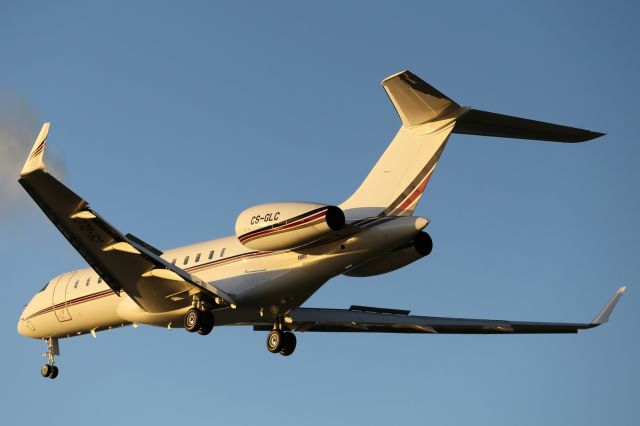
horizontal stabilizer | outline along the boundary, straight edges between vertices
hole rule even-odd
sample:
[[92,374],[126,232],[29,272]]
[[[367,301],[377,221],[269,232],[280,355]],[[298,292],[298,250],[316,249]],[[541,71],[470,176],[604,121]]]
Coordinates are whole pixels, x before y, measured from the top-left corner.
[[472,109],[457,118],[453,133],[486,136],[513,138],[571,143],[588,141],[604,135],[604,133],[594,132],[582,129],[527,119],[479,110]]

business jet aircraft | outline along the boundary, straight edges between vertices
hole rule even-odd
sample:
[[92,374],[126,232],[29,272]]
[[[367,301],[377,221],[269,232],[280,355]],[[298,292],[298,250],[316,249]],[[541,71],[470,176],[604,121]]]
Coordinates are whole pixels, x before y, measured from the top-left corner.
[[267,350],[289,356],[297,346],[294,332],[475,333],[480,334],[547,333],[574,333],[606,323],[625,288],[621,288],[591,323],[552,323],[412,316],[409,311],[352,305],[349,310],[299,307],[330,278],[343,274],[354,277],[380,275],[405,266],[431,253],[433,240],[423,230],[430,220],[413,215],[451,133],[569,142],[588,141],[604,134],[462,107],[407,70],[384,79],[382,85],[403,122],[399,132],[356,192],[339,206],[306,202],[284,202],[252,206],[238,216],[233,236],[162,251],[131,234],[123,234],[45,169],[43,159],[49,124],[44,124],[22,170],[19,182],[90,267],[63,273],[51,279],[27,304],[16,327],[21,335],[46,340],[48,363],[41,368],[41,376],[54,378],[59,374],[53,358],[59,354],[58,339],[129,325],[146,324],[165,327],[184,327],[187,331],[208,335],[215,325],[245,325],[267,332]]

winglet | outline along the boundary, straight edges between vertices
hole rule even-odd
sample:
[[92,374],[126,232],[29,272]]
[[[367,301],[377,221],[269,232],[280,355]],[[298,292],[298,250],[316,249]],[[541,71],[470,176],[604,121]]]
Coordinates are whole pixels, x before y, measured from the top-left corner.
[[21,178],[37,170],[45,170],[45,165],[43,159],[50,123],[44,123],[38,136],[21,171]]
[[609,321],[609,317],[621,297],[626,289],[626,287],[624,286],[618,289],[617,291],[607,304],[594,319],[592,322],[593,325],[600,325],[605,323]]

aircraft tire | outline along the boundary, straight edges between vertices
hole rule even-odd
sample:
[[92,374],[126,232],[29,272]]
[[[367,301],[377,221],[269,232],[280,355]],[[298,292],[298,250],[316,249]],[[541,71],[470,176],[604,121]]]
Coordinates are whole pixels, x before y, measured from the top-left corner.
[[214,326],[214,314],[210,311],[205,311],[201,313],[201,324],[197,332],[201,335],[208,335],[212,330]]
[[54,365],[55,366],[51,366],[51,372],[49,376],[50,379],[54,379],[58,376],[59,372],[59,371],[58,367]]
[[202,321],[202,316],[201,311],[195,308],[191,308],[185,315],[184,320],[184,327],[188,332],[192,332],[198,331],[201,325]]
[[266,344],[267,344],[267,349],[272,353],[278,353],[282,350],[284,339],[284,333],[280,330],[275,329],[268,333]]
[[280,354],[284,356],[290,356],[294,351],[296,347],[297,340],[295,334],[291,332],[286,332],[284,333],[282,349],[280,350]]
[[45,378],[50,376],[52,372],[52,366],[48,364],[46,364],[42,366],[40,371],[43,378],[44,376]]

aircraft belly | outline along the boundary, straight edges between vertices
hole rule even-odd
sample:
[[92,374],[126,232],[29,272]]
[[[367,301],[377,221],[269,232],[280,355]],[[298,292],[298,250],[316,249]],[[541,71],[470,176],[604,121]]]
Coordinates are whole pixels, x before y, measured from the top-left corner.
[[215,282],[218,287],[224,291],[233,294],[240,306],[267,307],[274,304],[283,306],[294,304],[298,300],[300,304],[304,300],[325,282],[327,278],[310,275],[305,268],[295,268],[247,273],[242,275],[221,280]]

